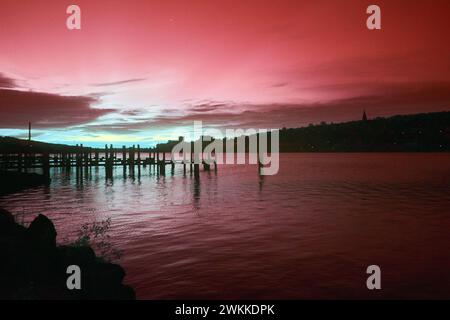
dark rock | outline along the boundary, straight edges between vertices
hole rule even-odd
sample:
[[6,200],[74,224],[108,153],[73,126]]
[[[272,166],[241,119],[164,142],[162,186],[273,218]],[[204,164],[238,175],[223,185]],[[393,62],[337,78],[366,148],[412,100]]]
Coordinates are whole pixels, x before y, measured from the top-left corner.
[[[135,299],[135,293],[132,288],[122,284],[126,272],[121,266],[105,262],[96,256],[94,251],[89,246],[56,246],[56,230],[50,219],[43,215],[39,215],[27,229],[17,224],[11,214],[5,210],[0,209],[0,299]],[[77,265],[81,268],[82,290],[69,290],[66,285],[68,276],[66,272],[69,265]]]
[[14,218],[12,214],[5,210],[0,208],[0,234],[4,235],[10,235],[23,236],[26,230],[26,228],[16,223]]
[[65,266],[70,265],[87,266],[96,263],[96,257],[95,253],[93,249],[87,246],[62,246],[58,248],[59,251],[60,263]]
[[9,212],[1,208],[0,209],[0,230],[3,230],[3,228],[6,228],[11,226],[15,224],[15,221],[13,215]]
[[44,215],[40,214],[38,217],[33,220],[28,229],[28,234],[31,240],[36,246],[45,247],[56,247],[56,237],[57,233],[54,225],[51,220]]
[[96,266],[95,271],[98,277],[98,280],[103,283],[107,284],[108,283],[115,283],[120,284],[123,280],[125,276],[125,272],[123,268],[120,266],[116,264],[108,263],[101,263]]

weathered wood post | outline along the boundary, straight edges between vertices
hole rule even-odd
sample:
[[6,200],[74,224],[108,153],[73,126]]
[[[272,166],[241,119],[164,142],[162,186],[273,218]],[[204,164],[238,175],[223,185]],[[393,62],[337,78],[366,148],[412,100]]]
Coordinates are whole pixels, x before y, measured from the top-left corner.
[[71,165],[72,157],[72,153],[70,150],[69,153],[66,154],[66,160],[65,164],[67,168],[68,166],[70,169]]
[[95,166],[98,167],[99,165],[99,153],[98,149],[99,148],[95,149]]
[[141,172],[141,155],[140,146],[138,143],[137,148],[137,158],[138,172],[138,176],[140,176]]
[[[28,150],[24,153],[23,157],[24,157],[23,161],[24,171],[27,172],[28,158]],[[4,157],[4,164],[3,164],[5,168],[8,168],[8,162],[9,158],[7,154],[5,154]]]
[[80,153],[79,146],[80,145],[76,144],[76,151],[75,155],[76,165],[77,168],[80,167]]
[[190,170],[191,174],[193,170],[194,154],[193,156],[194,148],[194,143],[192,140],[191,144],[190,153]]
[[66,154],[66,162],[65,164],[67,168],[70,168],[71,167],[72,157],[72,153],[70,150],[68,154]]
[[80,167],[84,165],[83,162],[84,157],[84,153],[83,144],[80,144],[79,158],[80,160]]
[[149,148],[147,163],[149,166],[150,168],[151,163],[152,153],[150,149]]
[[75,149],[74,155],[75,161],[75,166],[78,167],[78,144],[76,144]]
[[263,165],[261,161],[260,152],[260,135],[261,134],[257,133],[257,154],[258,170],[258,174],[261,174],[263,167]]
[[134,169],[135,163],[135,145],[133,145],[130,150],[130,164]]
[[89,155],[90,153],[88,148],[82,148],[84,156],[84,166],[87,167],[89,166]]
[[206,159],[207,160],[203,159],[202,163],[203,161],[204,170],[206,171],[210,171],[210,164],[211,160],[210,155],[208,152]]
[[150,151],[148,154],[149,156],[147,157],[144,156],[142,162],[143,162],[143,166],[145,169],[148,163],[150,158]]
[[106,167],[108,160],[109,157],[108,146],[109,145],[105,144],[105,152],[104,150],[105,158],[104,156],[105,160],[105,167]]
[[[194,153],[193,152],[194,158],[194,173],[195,177],[199,177],[200,165],[200,153],[195,151],[195,143],[194,144],[194,149],[193,147]],[[197,143],[202,143],[202,140],[199,141],[201,142],[196,142]],[[199,148],[202,149],[202,148],[203,147]]]
[[50,175],[49,171],[50,167],[50,163],[49,161],[50,159],[49,154],[48,152],[44,152],[42,160],[43,169],[43,173],[44,177],[48,179]]
[[141,151],[139,143],[137,146],[137,157],[138,165],[142,164],[141,163]]
[[115,165],[114,164],[115,158],[115,152],[112,144],[110,144],[110,154],[111,166]]
[[20,172],[22,171],[22,155],[20,152],[18,155],[17,164],[18,168],[17,166],[18,172]]
[[110,170],[110,164],[111,160],[112,160],[110,156],[111,152],[112,151],[108,149],[108,145],[106,143],[105,146],[105,169],[106,177],[109,178],[111,173]]
[[112,176],[113,169],[115,162],[115,153],[114,148],[112,144],[110,144],[110,161],[109,165],[110,175]]
[[126,166],[127,162],[127,156],[126,147],[124,144],[122,147],[122,165],[125,166]]
[[6,169],[7,156],[6,153],[3,153],[2,156],[1,168],[4,169]]
[[[158,160],[158,167],[161,175],[165,175],[165,154],[163,151],[162,155],[162,159]],[[158,158],[160,157],[159,153],[159,149],[158,152]]]
[[122,158],[121,163],[123,168],[123,172],[124,178],[126,175],[127,159],[127,149],[125,145],[123,145],[122,148]]
[[61,154],[61,162],[60,166],[62,167],[66,165],[66,153],[64,152],[62,153]]
[[200,164],[198,163],[194,163],[194,174],[197,178],[199,175]]
[[10,162],[11,160],[10,158],[10,154],[5,154],[4,157],[5,157],[4,161],[5,165],[5,167],[7,170],[10,166]]
[[109,149],[108,151],[108,146],[106,143],[105,148],[105,169],[106,177],[107,179],[112,178],[112,171],[114,158],[112,157],[114,156],[113,151],[113,145],[111,144]]

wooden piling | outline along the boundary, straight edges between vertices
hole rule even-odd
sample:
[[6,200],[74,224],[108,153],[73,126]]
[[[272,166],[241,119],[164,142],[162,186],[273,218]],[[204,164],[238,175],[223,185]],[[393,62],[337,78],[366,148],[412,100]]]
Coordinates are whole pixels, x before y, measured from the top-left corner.
[[42,161],[43,169],[43,173],[44,177],[49,178],[50,174],[49,175],[50,164],[49,160],[50,160],[48,151],[43,154]]
[[137,148],[137,158],[138,164],[140,167],[141,163],[141,153],[140,146],[138,143]]
[[95,151],[95,166],[99,167],[98,166],[99,164],[99,152],[97,148]]
[[197,178],[199,175],[200,164],[196,163],[194,163],[194,174]]
[[105,156],[105,166],[107,162],[109,157],[108,149],[108,145],[106,143],[105,146],[105,152],[104,150]]
[[130,153],[130,164],[133,169],[135,165],[135,146],[134,144],[131,148]]
[[[131,170],[137,165],[138,171],[142,170],[141,166],[156,165],[158,170],[161,174],[165,174],[166,166],[170,166],[169,170],[175,173],[177,164],[183,165],[183,172],[186,173],[190,156],[190,168],[191,172],[199,171],[200,165],[204,166],[205,170],[210,170],[212,165],[204,161],[200,163],[198,157],[193,152],[184,154],[182,162],[174,159],[167,159],[167,154],[160,149],[148,150],[141,149],[140,145],[129,148],[122,146],[122,150],[118,149],[114,149],[113,145],[105,144],[104,148],[97,148],[85,147],[82,143],[62,152],[51,154],[35,154],[26,150],[17,154],[0,153],[0,169],[4,170],[9,169],[20,171],[26,170],[30,168],[41,168],[47,170],[51,167],[60,167],[67,168],[76,167],[79,174],[80,168],[86,168],[96,166],[104,166],[108,175],[112,174],[114,166],[126,166],[130,165]],[[143,158],[143,152],[150,157]],[[217,170],[217,166],[214,162],[215,170]],[[122,157],[119,153],[122,152]]]
[[115,158],[115,154],[114,149],[112,144],[110,144],[110,153],[111,165],[115,164],[114,163]]
[[127,162],[127,156],[126,147],[124,144],[122,147],[122,162],[121,162],[123,166],[126,166]]
[[18,172],[21,172],[22,170],[22,155],[20,152],[18,155]]

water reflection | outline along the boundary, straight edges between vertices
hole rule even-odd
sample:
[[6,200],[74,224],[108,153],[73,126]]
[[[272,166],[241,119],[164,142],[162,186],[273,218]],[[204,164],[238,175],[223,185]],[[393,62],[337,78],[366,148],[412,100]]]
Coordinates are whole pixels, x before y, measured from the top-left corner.
[[[209,172],[179,165],[170,174],[162,175],[157,167],[127,168],[116,167],[109,176],[101,166],[82,170],[56,168],[51,173],[52,185],[0,198],[0,205],[29,221],[38,213],[47,214],[56,222],[59,238],[75,236],[83,223],[111,218],[113,230],[110,235],[113,244],[124,252],[123,264],[127,271],[126,281],[135,287],[140,298],[164,299],[177,298],[350,298],[371,297],[364,286],[365,268],[371,264],[381,264],[387,286],[380,292],[381,297],[450,297],[450,266],[448,230],[450,226],[450,193],[447,185],[450,180],[450,154],[297,154],[281,156],[280,173],[275,176],[260,176],[256,166],[219,166],[218,170]],[[406,286],[414,279],[415,290]]]
[[194,207],[196,210],[200,209],[200,179],[199,175],[194,175],[193,194],[194,203]]

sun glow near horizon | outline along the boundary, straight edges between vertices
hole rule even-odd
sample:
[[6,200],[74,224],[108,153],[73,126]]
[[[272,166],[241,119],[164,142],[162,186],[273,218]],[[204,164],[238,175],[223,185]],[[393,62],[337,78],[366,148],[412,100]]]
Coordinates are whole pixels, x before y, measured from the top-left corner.
[[213,2],[203,0],[193,3],[182,1],[135,1],[132,7],[120,1],[78,1],[83,21],[81,30],[68,30],[64,22],[67,16],[65,4],[57,0],[49,0],[20,4],[16,1],[7,0],[2,5],[0,24],[1,51],[0,58],[0,134],[18,137],[27,135],[28,120],[33,123],[34,138],[44,141],[70,144],[75,140],[91,145],[107,143],[125,144],[146,141],[150,144],[189,135],[193,121],[203,121],[207,127],[275,128],[304,126],[310,123],[339,122],[359,119],[364,108],[374,117],[399,114],[440,111],[450,98],[450,75],[442,70],[450,70],[450,45],[447,40],[450,23],[446,15],[450,8],[449,1],[438,1],[431,6],[427,2],[395,1],[379,0],[383,16],[383,30],[370,31],[366,26],[366,3],[357,0],[312,2],[308,1],[245,1]]

